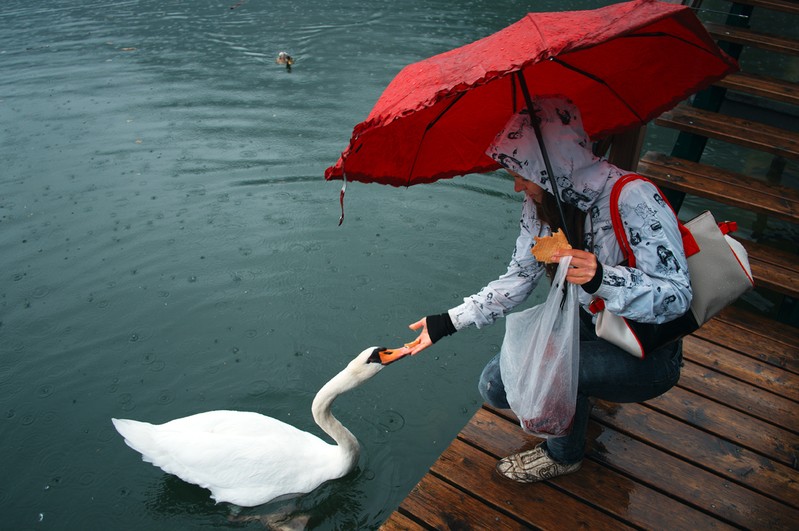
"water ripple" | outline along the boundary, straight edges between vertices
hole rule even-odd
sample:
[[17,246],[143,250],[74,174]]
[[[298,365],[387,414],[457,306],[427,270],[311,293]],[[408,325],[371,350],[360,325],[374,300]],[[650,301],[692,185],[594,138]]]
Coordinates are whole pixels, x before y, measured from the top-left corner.
[[174,392],[170,390],[162,390],[159,394],[157,400],[158,405],[168,405],[174,402],[175,398]]
[[36,395],[40,398],[46,398],[52,395],[54,391],[54,384],[44,384],[38,387]]
[[405,419],[400,413],[394,410],[387,410],[380,412],[377,424],[387,432],[396,432],[402,429],[405,424]]

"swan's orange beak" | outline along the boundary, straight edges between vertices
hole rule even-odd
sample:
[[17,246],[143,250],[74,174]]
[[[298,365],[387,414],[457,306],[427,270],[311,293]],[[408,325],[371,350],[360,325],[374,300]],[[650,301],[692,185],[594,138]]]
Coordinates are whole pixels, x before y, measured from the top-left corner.
[[408,351],[404,348],[400,349],[375,348],[367,361],[369,363],[379,363],[382,365],[388,365],[408,355]]

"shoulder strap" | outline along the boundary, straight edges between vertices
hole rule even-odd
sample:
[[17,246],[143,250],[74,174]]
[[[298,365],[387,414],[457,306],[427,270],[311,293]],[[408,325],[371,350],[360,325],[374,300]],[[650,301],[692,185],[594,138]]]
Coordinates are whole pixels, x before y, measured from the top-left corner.
[[619,197],[622,189],[628,182],[639,179],[646,179],[638,174],[627,174],[618,179],[612,188],[610,198],[610,213],[615,235],[625,259],[630,267],[635,267],[635,258],[628,240],[621,218],[619,210]]
[[[659,188],[650,180],[638,174],[626,174],[614,183],[611,193],[610,200],[610,213],[615,235],[625,258],[630,267],[635,267],[635,258],[624,228],[619,211],[619,198],[622,188],[628,183],[634,180],[643,180],[650,183],[654,186],[665,203],[669,206],[676,218],[676,213],[666,197]],[[699,248],[693,236],[690,232],[678,219],[677,222],[681,235],[686,256],[690,256],[698,252]]]

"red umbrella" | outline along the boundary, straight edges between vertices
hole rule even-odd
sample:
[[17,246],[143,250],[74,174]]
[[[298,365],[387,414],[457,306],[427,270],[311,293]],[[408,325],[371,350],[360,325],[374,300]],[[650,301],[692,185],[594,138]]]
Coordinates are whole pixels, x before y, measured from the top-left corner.
[[737,69],[737,62],[719,49],[689,7],[650,0],[638,0],[587,11],[532,13],[495,34],[405,67],[386,88],[365,121],[355,126],[350,143],[335,165],[325,171],[326,180],[341,179],[405,186],[463,174],[496,170],[499,166],[483,152],[513,113],[526,106],[522,88],[537,96],[564,95],[580,108],[586,132],[594,139],[644,124],[684,99]]

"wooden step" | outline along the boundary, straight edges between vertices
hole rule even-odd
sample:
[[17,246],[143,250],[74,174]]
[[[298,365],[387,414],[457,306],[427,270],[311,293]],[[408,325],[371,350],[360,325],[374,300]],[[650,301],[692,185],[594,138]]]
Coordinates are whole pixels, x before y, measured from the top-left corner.
[[799,298],[799,267],[797,255],[769,246],[747,240],[739,239],[747,251],[756,287],[773,291],[794,298]]
[[748,5],[758,8],[762,8],[786,13],[799,15],[799,3],[795,0],[732,0],[733,3]]
[[[661,445],[677,449],[684,444],[682,457],[691,460],[696,466],[704,466],[716,473],[772,498],[786,498],[795,504],[799,501],[799,486],[793,480],[795,475],[791,470],[791,466],[768,459],[764,459],[757,453],[731,442],[726,449],[714,448],[714,436],[690,427],[664,415],[652,415],[650,409],[640,404],[626,404],[620,405],[604,403],[605,408],[600,407],[595,410],[597,416],[618,430],[624,429],[627,434],[639,439],[651,440],[655,438],[655,431],[662,432],[658,436]],[[745,415],[733,412],[732,416],[734,423],[745,419]],[[754,427],[752,423],[747,423],[748,429]]]
[[744,72],[736,72],[727,76],[714,84],[732,91],[748,94],[766,99],[794,105],[799,105],[799,84],[773,77],[746,73]]
[[[767,335],[783,345],[782,349],[783,353],[788,353],[794,358],[793,372],[799,373],[799,328],[783,323],[779,323],[759,315],[753,315],[752,313],[733,306],[725,309],[713,319],[724,323],[728,326],[740,329],[744,334],[751,334],[753,329],[758,330],[760,335]],[[785,366],[785,362],[776,362],[777,366]],[[759,353],[757,358],[764,359]]]
[[794,452],[799,445],[799,435],[769,423],[752,418],[747,418],[736,410],[683,388],[677,387],[664,394],[647,402],[648,406],[656,411],[678,419],[703,431],[715,433],[729,440],[733,440],[761,455],[771,456],[775,461],[787,466],[793,466],[795,457]]
[[[799,420],[796,412],[797,406],[796,402],[765,391],[754,385],[727,377],[724,374],[707,367],[686,360],[681,373],[680,386],[704,397],[711,397],[716,401],[741,412],[745,412],[752,418],[764,422],[777,422],[785,429],[794,433],[799,429]],[[799,381],[794,378],[793,385],[799,385]]]
[[703,136],[784,157],[788,159],[799,160],[799,133],[794,132],[745,119],[734,117],[702,110],[688,105],[680,105],[664,113],[654,121],[657,125]]
[[783,323],[776,322],[769,318],[731,305],[695,332],[693,336],[749,356],[760,362],[789,371],[799,376],[799,328]]
[[[685,338],[683,344],[685,359],[709,369],[739,380],[745,380],[761,392],[784,397],[788,416],[785,425],[799,434],[799,408],[789,405],[793,402],[799,404],[799,388],[795,387],[799,380],[799,375],[794,373],[788,374],[785,369],[767,364],[741,353],[737,345],[729,346],[719,345],[713,338],[705,339],[692,335]],[[758,351],[759,346],[755,345],[746,347],[750,351]],[[771,417],[765,417],[763,421],[771,421]]]
[[785,515],[799,515],[795,507],[799,500],[799,486],[795,482],[796,474],[791,467],[765,458],[730,441],[726,444],[717,446],[716,437],[689,426],[665,415],[652,415],[650,409],[640,404],[609,405],[603,402],[604,407],[595,408],[595,416],[614,429],[639,440],[649,441],[658,440],[663,447],[678,450],[681,458],[696,466],[706,467],[712,472],[734,483],[772,499],[784,499],[795,508]]
[[765,50],[784,54],[795,55],[799,55],[799,41],[781,36],[753,31],[748,29],[724,25],[716,23],[706,22],[704,25],[712,37],[720,41],[724,41],[749,46],[757,47]]
[[[776,217],[794,223],[799,223],[799,191],[792,188],[766,183],[732,172],[718,168],[671,157],[655,152],[647,152],[640,160],[637,171],[663,188],[671,189],[747,210]],[[756,286],[799,299],[799,257],[794,253],[739,238],[747,251]]]
[[648,151],[639,161],[637,172],[653,181],[660,186],[747,210],[781,219],[793,223],[799,223],[799,190],[781,185],[768,183],[742,174],[703,164],[673,157],[658,152]]

